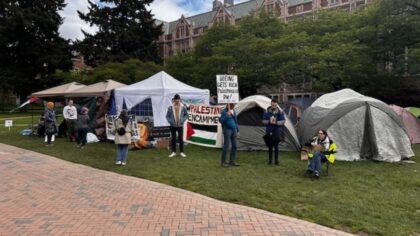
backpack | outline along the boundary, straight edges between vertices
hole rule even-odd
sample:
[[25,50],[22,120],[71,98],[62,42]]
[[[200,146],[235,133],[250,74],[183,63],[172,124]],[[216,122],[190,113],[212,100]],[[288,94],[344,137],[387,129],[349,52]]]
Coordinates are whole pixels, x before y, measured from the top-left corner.
[[121,127],[117,129],[117,131],[118,135],[123,136],[121,135],[125,135],[126,132],[125,127]]

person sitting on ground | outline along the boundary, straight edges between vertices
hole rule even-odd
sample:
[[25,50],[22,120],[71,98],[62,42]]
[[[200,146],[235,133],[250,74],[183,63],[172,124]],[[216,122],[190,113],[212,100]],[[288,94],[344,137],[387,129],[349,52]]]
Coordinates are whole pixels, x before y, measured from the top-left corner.
[[306,172],[307,175],[312,175],[312,173],[314,177],[319,178],[321,173],[322,161],[326,159],[326,153],[329,149],[331,141],[329,137],[328,136],[327,131],[322,129],[319,129],[317,134],[309,145],[312,146],[312,153],[308,154],[309,159],[309,163],[308,168]]

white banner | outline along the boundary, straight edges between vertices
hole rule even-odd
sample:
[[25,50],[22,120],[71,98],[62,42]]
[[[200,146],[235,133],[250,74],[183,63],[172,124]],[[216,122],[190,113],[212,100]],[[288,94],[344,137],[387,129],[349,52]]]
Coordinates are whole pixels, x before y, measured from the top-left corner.
[[218,148],[222,147],[222,129],[219,120],[221,112],[225,106],[218,106],[196,105],[189,105],[188,109],[189,115],[187,122],[185,122],[184,127],[184,138],[185,142],[202,146],[213,147]]
[[[115,136],[116,135],[112,134],[112,130],[115,124],[115,121],[118,117],[118,115],[105,115],[106,123],[106,135],[108,140],[115,140]],[[131,128],[134,134],[133,136],[132,134],[132,141],[140,140],[139,139],[139,132],[136,117],[135,115],[129,115],[132,122],[131,121],[132,126]]]
[[238,103],[239,101],[239,91],[238,76],[236,75],[217,75],[217,87],[218,103]]
[[5,127],[12,127],[13,125],[13,120],[5,120]]

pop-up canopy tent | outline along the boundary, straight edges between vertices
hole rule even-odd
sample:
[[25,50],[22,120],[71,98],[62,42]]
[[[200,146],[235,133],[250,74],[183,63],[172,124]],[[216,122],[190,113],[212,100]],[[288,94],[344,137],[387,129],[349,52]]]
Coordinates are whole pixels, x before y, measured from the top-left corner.
[[408,135],[404,128],[404,126],[397,114],[386,104],[379,100],[364,96],[350,89],[344,89],[336,92],[323,95],[319,98],[304,112],[298,132],[300,143],[308,142],[316,133],[317,129],[322,129],[326,130],[339,149],[335,159],[340,160],[352,161],[363,159],[370,159],[380,161],[396,162],[402,159],[414,156]]
[[67,93],[86,87],[87,86],[76,82],[72,82],[70,83],[69,83],[61,85],[51,88],[34,93],[32,93],[30,97],[35,97],[39,98],[48,97],[62,97]]
[[154,75],[149,78],[137,83],[121,88],[115,89],[115,104],[118,113],[123,109],[124,102],[126,107],[129,110],[146,99],[150,98],[152,103],[153,116],[155,128],[169,125],[166,120],[166,113],[167,109],[172,103],[172,99],[175,94],[179,94],[184,103],[204,104],[209,105],[209,90],[205,89],[199,89],[188,85],[177,80],[165,72],[163,71]]
[[[242,100],[234,107],[237,114],[240,135],[239,135],[237,140],[238,150],[250,151],[257,150],[266,150],[267,148],[262,137],[265,135],[265,127],[262,121],[263,115],[266,110],[271,104],[271,99],[267,97],[259,95],[253,95]],[[289,118],[285,116],[286,120],[284,128],[284,141],[280,142],[279,149],[283,151],[296,151],[300,150],[300,146],[295,128]]]
[[125,87],[126,85],[113,80],[105,80],[76,90],[65,93],[65,96],[68,97],[76,98],[76,102],[77,104],[85,106],[89,108],[89,116],[91,119],[92,125],[96,134],[100,140],[106,140],[106,123],[105,116],[108,111],[109,103],[112,91],[117,88]]
[[409,136],[411,144],[415,144],[420,143],[420,120],[407,110],[403,108],[396,105],[390,105],[390,106],[398,115],[401,119]]
[[125,87],[126,85],[113,80],[106,80],[101,82],[100,82],[87,86],[80,88],[76,90],[69,91],[63,94],[67,97],[109,97],[112,90],[122,87]]

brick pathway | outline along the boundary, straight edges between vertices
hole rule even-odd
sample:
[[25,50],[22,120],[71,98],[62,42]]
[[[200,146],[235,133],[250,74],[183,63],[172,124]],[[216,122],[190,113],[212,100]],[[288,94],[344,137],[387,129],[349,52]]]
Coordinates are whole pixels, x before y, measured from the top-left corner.
[[235,236],[246,235],[350,235],[345,233],[304,221],[248,207],[223,202],[190,192],[150,181],[121,175],[67,162],[56,158],[2,144],[0,144],[0,235],[178,235],[231,235]]

